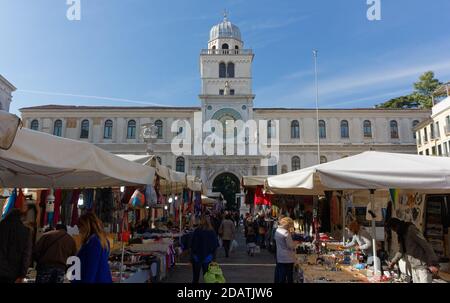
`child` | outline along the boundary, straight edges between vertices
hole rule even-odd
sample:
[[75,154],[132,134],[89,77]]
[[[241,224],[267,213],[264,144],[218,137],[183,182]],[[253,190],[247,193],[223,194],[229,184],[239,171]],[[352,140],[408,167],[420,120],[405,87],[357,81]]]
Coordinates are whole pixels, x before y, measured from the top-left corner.
[[249,255],[252,256],[253,256],[255,251],[256,245],[256,234],[254,229],[252,226],[248,226],[247,234],[246,236],[247,250]]

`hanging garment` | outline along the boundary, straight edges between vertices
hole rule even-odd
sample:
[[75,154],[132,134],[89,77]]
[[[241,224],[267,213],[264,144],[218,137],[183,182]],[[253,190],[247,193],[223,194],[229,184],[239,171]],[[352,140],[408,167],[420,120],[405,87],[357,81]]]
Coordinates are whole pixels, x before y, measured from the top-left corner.
[[3,207],[2,212],[1,220],[3,220],[10,212],[14,207],[15,203],[17,199],[17,189],[14,189],[10,197],[8,198]]
[[39,225],[41,228],[47,225],[46,218],[46,202],[48,194],[48,190],[42,190],[40,193],[40,201],[38,205],[39,205],[40,215]]
[[83,189],[84,207],[84,208],[90,210],[93,208],[94,200],[94,190],[92,189],[85,189],[84,191]]
[[254,200],[254,205],[263,205],[270,206],[272,205],[271,200],[271,195],[263,193],[263,188],[262,186],[258,186],[255,191]]
[[54,212],[53,225],[54,226],[56,226],[60,220],[61,209],[62,199],[62,190],[60,189],[56,189],[55,192]]
[[70,226],[74,226],[78,224],[79,215],[78,214],[78,201],[81,191],[78,189],[77,189],[73,191],[72,196],[71,204],[72,206],[72,215],[71,219]]
[[19,189],[19,191],[16,200],[14,204],[14,208],[19,209],[22,211],[24,211],[25,201],[25,197],[23,193],[22,189]]
[[112,223],[113,219],[114,203],[114,198],[113,193],[111,188],[105,188],[103,189],[97,189],[95,192],[95,204],[94,202],[95,207],[94,209],[97,216],[103,223]]
[[71,224],[72,210],[72,199],[73,191],[71,190],[64,190],[62,193],[61,215],[61,220],[64,225],[68,226]]

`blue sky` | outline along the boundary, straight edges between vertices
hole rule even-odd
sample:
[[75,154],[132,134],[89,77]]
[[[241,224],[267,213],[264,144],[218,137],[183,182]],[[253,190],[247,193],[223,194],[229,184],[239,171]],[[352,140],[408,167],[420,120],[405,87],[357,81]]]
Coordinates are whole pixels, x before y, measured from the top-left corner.
[[434,70],[441,81],[450,81],[450,17],[450,0],[382,0],[382,21],[369,22],[366,17],[367,5],[365,0],[276,0],[81,0],[81,21],[71,22],[66,19],[67,0],[0,0],[0,27],[2,34],[0,49],[0,72],[19,89],[14,94],[11,111],[16,113],[22,107],[46,104],[63,104],[133,106],[157,104],[167,106],[199,106],[198,95],[200,91],[199,66],[199,51],[207,45],[210,27],[221,21],[223,9],[229,10],[229,19],[240,27],[246,48],[252,48],[256,54],[253,68],[255,107],[313,107],[315,103],[312,49],[319,49],[320,106],[335,108],[369,107],[393,97],[411,92],[413,83],[423,71]]

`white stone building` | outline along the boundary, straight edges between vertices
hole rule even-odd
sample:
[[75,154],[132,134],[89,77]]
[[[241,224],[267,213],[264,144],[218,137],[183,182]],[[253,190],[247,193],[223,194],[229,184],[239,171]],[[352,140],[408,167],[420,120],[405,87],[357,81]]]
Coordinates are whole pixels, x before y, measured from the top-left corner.
[[[210,192],[221,191],[226,184],[234,188],[238,187],[240,178],[245,175],[260,175],[277,174],[317,164],[317,126],[315,110],[309,109],[281,108],[254,108],[254,96],[252,88],[252,63],[255,55],[251,49],[245,49],[239,28],[226,19],[211,29],[208,47],[200,52],[200,72],[202,87],[199,97],[201,102],[200,107],[123,107],[69,106],[49,105],[21,109],[23,119],[27,127],[68,138],[88,141],[114,153],[125,153],[144,154],[147,148],[139,134],[140,125],[151,122],[159,126],[159,137],[156,144],[155,153],[164,165],[201,177],[206,184]],[[369,150],[406,153],[416,153],[416,143],[413,126],[429,117],[430,112],[426,110],[388,110],[364,108],[360,109],[321,109],[319,114],[321,161],[330,161]],[[214,119],[224,122],[228,120],[271,120],[279,122],[279,145],[280,157],[278,165],[273,167],[260,166],[261,156],[220,156],[190,155],[178,157],[171,152],[171,141],[177,134],[171,131],[172,122],[179,119],[193,123],[195,114],[201,113],[203,121]]]
[[433,97],[433,104],[431,116],[427,119],[418,124],[415,128],[416,134],[418,155],[446,156],[450,156],[450,82],[443,85],[434,93],[437,97]]
[[16,89],[10,82],[1,75],[0,76],[0,110],[9,111],[10,107],[10,103],[12,102],[12,94]]

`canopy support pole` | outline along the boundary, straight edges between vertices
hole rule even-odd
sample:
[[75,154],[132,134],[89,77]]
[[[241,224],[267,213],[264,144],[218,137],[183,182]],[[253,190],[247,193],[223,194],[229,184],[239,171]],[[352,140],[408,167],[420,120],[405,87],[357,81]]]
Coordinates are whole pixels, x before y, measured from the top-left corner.
[[346,202],[343,196],[343,192],[341,192],[341,199],[340,199],[342,206],[341,204],[342,212],[342,237],[343,245],[345,245],[346,241],[346,206]]
[[[375,218],[372,214],[372,221],[371,219],[372,227],[372,238],[373,260],[374,276],[378,278],[381,274],[378,269],[380,268],[379,259],[377,256],[376,239],[376,223]],[[374,196],[375,190],[371,188],[369,198],[372,212],[374,212],[375,207],[374,204]]]

